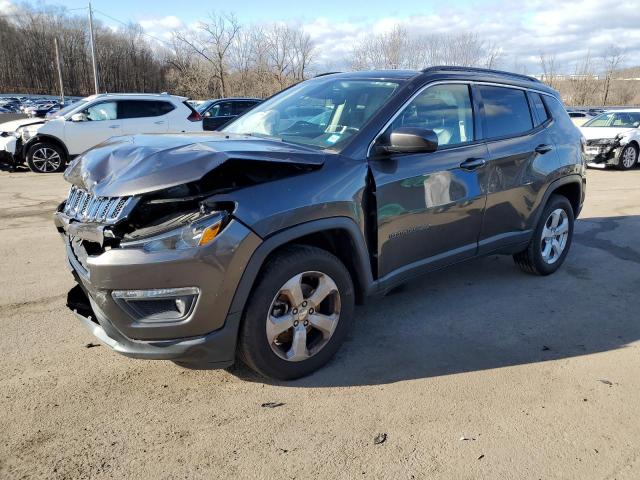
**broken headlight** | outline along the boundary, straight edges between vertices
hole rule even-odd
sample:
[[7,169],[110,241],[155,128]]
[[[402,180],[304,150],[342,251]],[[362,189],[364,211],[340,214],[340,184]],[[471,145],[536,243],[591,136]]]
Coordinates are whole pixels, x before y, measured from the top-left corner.
[[154,252],[168,250],[182,250],[206,245],[210,243],[215,239],[222,229],[226,215],[221,212],[215,212],[205,217],[176,229],[171,230],[166,232],[132,241],[127,241],[120,244],[120,248],[141,248],[148,252]]

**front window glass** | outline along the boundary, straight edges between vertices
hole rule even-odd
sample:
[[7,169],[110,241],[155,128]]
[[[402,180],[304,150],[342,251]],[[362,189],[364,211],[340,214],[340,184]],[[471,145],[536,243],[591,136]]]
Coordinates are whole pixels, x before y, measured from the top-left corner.
[[438,137],[438,146],[449,146],[474,141],[473,114],[469,89],[468,85],[456,84],[454,85],[437,85],[426,89],[415,98],[392,123],[391,130],[403,127],[412,127],[433,130]]
[[357,134],[366,121],[386,102],[399,85],[395,82],[364,80],[347,80],[326,78],[305,82],[284,91],[254,108],[224,128],[224,132],[250,135],[280,139],[284,141],[322,149],[344,147],[351,137]]
[[116,102],[104,102],[95,104],[87,108],[84,112],[86,121],[96,121],[115,120],[117,117],[117,109]]
[[606,112],[592,119],[584,124],[583,127],[601,127],[632,128],[636,128],[640,126],[640,112]]

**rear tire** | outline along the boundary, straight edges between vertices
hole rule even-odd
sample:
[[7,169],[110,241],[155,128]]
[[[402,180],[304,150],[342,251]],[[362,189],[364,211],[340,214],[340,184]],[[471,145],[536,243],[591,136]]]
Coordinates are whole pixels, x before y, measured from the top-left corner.
[[53,173],[62,171],[65,167],[66,163],[66,156],[62,148],[54,144],[47,142],[37,142],[29,148],[26,157],[28,167],[32,172],[39,173]]
[[271,257],[263,268],[255,284],[246,306],[239,337],[239,356],[244,363],[263,376],[274,379],[291,380],[305,376],[320,368],[330,360],[344,341],[353,317],[354,303],[354,287],[349,272],[339,259],[327,251],[312,246],[295,245],[284,248]]
[[634,144],[630,144],[626,146],[621,152],[618,159],[617,168],[621,170],[629,170],[635,167],[637,163],[638,159],[638,148]]
[[525,272],[536,275],[549,275],[555,272],[563,263],[569,250],[573,236],[574,224],[574,213],[570,202],[566,197],[559,195],[552,195],[546,205],[527,248],[513,256],[515,263]]

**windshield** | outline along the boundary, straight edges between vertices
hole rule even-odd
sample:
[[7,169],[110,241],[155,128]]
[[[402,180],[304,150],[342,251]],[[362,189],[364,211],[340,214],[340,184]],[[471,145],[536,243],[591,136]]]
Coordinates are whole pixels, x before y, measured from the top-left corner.
[[597,116],[584,124],[583,127],[606,127],[629,128],[636,128],[640,126],[640,112],[607,112]]
[[56,118],[67,115],[68,114],[75,111],[78,107],[81,107],[87,103],[87,101],[85,100],[80,100],[78,101],[73,103],[61,109],[49,117],[50,118]]
[[289,142],[321,149],[343,147],[349,139],[355,135],[365,123],[387,100],[400,84],[394,82],[363,80],[328,79],[307,81],[284,91],[254,108],[223,129],[224,132],[274,138]]
[[194,107],[198,113],[202,115],[209,107],[214,102],[212,101],[205,101],[200,103]]

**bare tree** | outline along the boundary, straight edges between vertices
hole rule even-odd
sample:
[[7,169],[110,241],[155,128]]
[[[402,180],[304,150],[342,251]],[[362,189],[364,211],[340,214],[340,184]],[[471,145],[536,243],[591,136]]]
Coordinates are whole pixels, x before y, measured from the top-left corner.
[[213,68],[212,74],[218,83],[218,87],[219,95],[223,97],[226,95],[226,84],[227,68],[229,60],[229,50],[240,30],[240,26],[236,18],[233,14],[217,14],[212,11],[207,22],[200,22],[198,26],[199,31],[195,34],[179,32],[174,33],[175,38],[188,46],[205,60],[210,63]]
[[472,66],[492,68],[496,67],[502,55],[502,51],[496,44],[486,41],[477,33],[467,32],[444,35],[421,35],[411,34],[404,26],[396,25],[391,31],[382,34],[365,36],[352,50],[351,59],[351,67],[357,70],[371,68],[388,68],[392,69],[405,68],[418,69],[436,65],[449,65]]
[[610,45],[603,56],[604,70],[604,74],[603,97],[602,104],[606,106],[610,92],[611,82],[612,78],[616,71],[621,65],[624,59],[624,50],[616,45]]
[[586,105],[595,103],[595,95],[598,85],[598,81],[592,56],[589,49],[580,61],[576,64],[575,72],[570,79],[571,92],[574,105]]
[[553,88],[556,88],[557,65],[556,60],[556,54],[547,54],[541,53],[539,56],[540,66],[542,70],[542,78],[541,80]]

